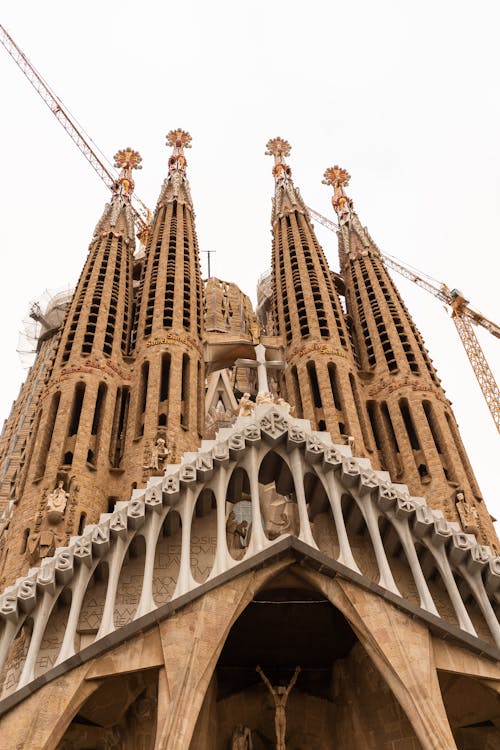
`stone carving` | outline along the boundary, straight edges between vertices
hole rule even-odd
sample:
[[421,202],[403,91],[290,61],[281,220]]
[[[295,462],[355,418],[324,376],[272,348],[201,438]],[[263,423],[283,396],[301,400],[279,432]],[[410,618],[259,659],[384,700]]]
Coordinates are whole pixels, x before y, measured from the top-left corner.
[[[271,503],[270,512],[266,514],[266,525],[265,529],[268,536],[271,540],[285,534],[299,535],[300,525],[298,514],[298,507],[296,503],[284,499],[282,503],[280,500]],[[313,527],[312,521],[310,522],[311,528]]]
[[152,450],[151,467],[156,470],[162,468],[170,454],[170,452],[167,446],[164,438],[158,437],[156,442]]
[[251,416],[255,407],[254,403],[251,399],[249,393],[244,393],[242,397],[239,402],[239,416]]
[[455,503],[462,527],[465,533],[470,533],[479,534],[480,528],[480,520],[477,508],[472,504],[466,501],[465,496],[462,490],[457,490],[455,497]]
[[246,546],[245,542],[249,531],[249,524],[245,519],[239,523],[233,510],[229,514],[226,525],[226,536],[227,546],[229,551],[237,551],[242,549]]
[[235,728],[232,735],[231,746],[231,750],[253,750],[253,744],[252,740],[251,731],[248,727],[242,724],[238,724]]
[[252,338],[252,343],[257,346],[260,342],[261,331],[261,327],[258,321],[255,320],[250,323],[249,327],[249,331]]
[[344,444],[350,448],[353,455],[354,455],[355,451],[355,438],[351,435],[343,435],[340,437],[342,437]]
[[52,556],[57,546],[61,545],[64,541],[64,537],[55,533],[52,529],[46,529],[30,536],[27,546],[27,553],[30,563],[33,564],[46,557]]
[[108,729],[107,734],[105,738],[105,750],[118,750],[123,747],[123,736],[120,727],[115,726]]
[[56,487],[49,494],[47,498],[47,518],[50,523],[59,523],[63,518],[69,496],[69,493],[65,491],[63,480],[59,480]]
[[290,403],[286,401],[283,397],[277,396],[274,397],[274,402],[277,406],[285,408],[288,414],[291,414],[292,410],[292,407]]
[[297,680],[299,674],[301,670],[299,666],[296,667],[294,674],[290,682],[286,688],[282,686],[272,686],[270,682],[259,665],[256,670],[260,676],[272,696],[274,701],[275,713],[276,750],[286,750],[285,740],[286,730],[286,705],[290,693]]
[[144,468],[153,470],[154,471],[162,471],[168,459],[171,455],[171,452],[167,445],[166,440],[161,436],[157,438],[155,443],[151,449],[147,448],[146,447]]
[[272,404],[274,403],[273,394],[269,391],[265,391],[267,392],[259,392],[256,398],[256,405]]

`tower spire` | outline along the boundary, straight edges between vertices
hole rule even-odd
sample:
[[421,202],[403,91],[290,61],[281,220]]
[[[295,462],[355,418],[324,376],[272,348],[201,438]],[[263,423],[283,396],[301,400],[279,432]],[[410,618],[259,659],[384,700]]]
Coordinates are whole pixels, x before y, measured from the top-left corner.
[[356,368],[347,325],[334,281],[323,251],[317,240],[307,209],[298,189],[293,185],[290,166],[285,161],[291,150],[289,142],[279,137],[268,140],[266,154],[274,157],[275,192],[272,220],[273,246],[272,255],[274,291],[272,305],[273,333],[283,339],[284,357],[288,364],[284,374],[288,398],[295,404],[298,415],[307,419],[319,429],[327,429],[337,443],[354,437],[361,452],[363,440],[352,396],[348,399],[342,397],[342,393],[351,393],[351,382]]
[[192,201],[189,184],[186,174],[187,161],[185,156],[184,149],[191,148],[191,135],[186,131],[180,128],[169,131],[166,137],[166,145],[173,149],[168,161],[168,175],[164,183],[159,197],[158,206],[177,200],[179,203],[183,203],[192,211]]
[[119,195],[129,200],[135,188],[135,184],[132,175],[132,169],[142,169],[142,158],[138,152],[128,147],[118,151],[114,157],[114,164],[115,168],[120,169],[120,174],[113,189],[113,195]]
[[275,180],[275,194],[273,201],[272,224],[280,217],[295,211],[306,213],[307,209],[298,189],[294,185],[291,177],[292,173],[290,166],[286,163],[285,158],[290,155],[291,149],[289,142],[279,137],[268,140],[265,154],[274,157],[273,173]]
[[195,215],[187,176],[185,150],[191,147],[191,134],[179,128],[167,132],[166,143],[172,150],[168,159],[168,174],[163,183],[153,219],[136,300],[135,319],[131,340],[137,367],[141,374],[131,393],[131,403],[135,412],[130,450],[141,472],[137,477],[137,483],[146,481],[150,473],[150,451],[159,439],[171,444],[175,433],[177,449],[181,451],[194,449],[203,428],[203,411],[197,385],[204,382],[204,368],[202,356],[203,301],[198,244],[194,221]]
[[350,176],[346,170],[336,165],[326,169],[322,184],[333,186],[334,190],[334,194],[332,197],[332,205],[338,217],[341,226],[347,222],[351,217],[353,202],[345,193],[344,188],[349,184]]
[[111,200],[105,207],[94,233],[94,237],[102,236],[110,232],[124,237],[127,244],[134,243],[134,222],[131,209],[131,198],[135,185],[132,175],[132,170],[141,168],[142,159],[139,152],[128,147],[118,151],[114,157],[114,166],[121,171],[113,186]]
[[495,536],[461,440],[451,406],[443,390],[422,338],[385,266],[375,243],[354,210],[352,200],[344,193],[350,177],[345,169],[335,166],[325,170],[323,183],[333,187],[332,205],[339,219],[338,241],[341,270],[345,282],[347,311],[353,321],[353,328],[362,374],[361,393],[380,467],[389,471],[392,477],[407,484],[413,493],[426,496],[430,504],[443,510],[449,520],[458,521],[461,506],[456,497],[465,497],[479,520],[474,530],[466,524],[463,531],[479,533],[483,543],[491,543]]

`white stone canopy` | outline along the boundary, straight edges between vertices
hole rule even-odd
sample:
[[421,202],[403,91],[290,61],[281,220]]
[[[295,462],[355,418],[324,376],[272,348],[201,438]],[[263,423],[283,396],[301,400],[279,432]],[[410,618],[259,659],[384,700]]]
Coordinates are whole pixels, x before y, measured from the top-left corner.
[[[6,692],[17,691],[57,664],[61,666],[92,641],[75,646],[78,625],[84,600],[92,591],[98,566],[105,562],[109,568],[102,608],[95,623],[92,638],[95,643],[119,629],[114,614],[124,562],[133,541],[140,541],[141,566],[140,594],[128,621],[133,622],[160,607],[154,596],[155,554],[165,519],[174,509],[180,518],[178,570],[170,604],[204,584],[194,578],[191,565],[192,535],[196,507],[202,493],[209,491],[215,518],[215,547],[208,582],[238,567],[283,541],[283,535],[271,540],[265,532],[262,519],[263,494],[259,482],[259,470],[271,451],[287,466],[293,481],[293,496],[298,518],[298,540],[314,554],[321,551],[313,532],[310,509],[313,500],[306,495],[305,474],[312,474],[325,495],[336,533],[338,553],[332,560],[338,571],[364,579],[353,548],[354,530],[349,525],[344,499],[347,495],[362,519],[378,570],[378,586],[390,593],[392,601],[404,600],[390,566],[391,550],[381,530],[381,522],[389,524],[414,587],[422,617],[443,618],[430,591],[430,576],[437,576],[451,603],[456,638],[462,632],[482,645],[466,604],[471,599],[496,647],[500,649],[500,627],[494,610],[499,604],[500,580],[500,557],[494,557],[489,548],[478,544],[474,535],[464,533],[457,523],[447,523],[441,511],[431,509],[423,498],[411,497],[406,486],[392,483],[387,472],[373,470],[368,459],[351,457],[350,448],[333,444],[328,433],[311,431],[309,422],[291,417],[287,406],[267,405],[257,406],[252,416],[238,418],[234,426],[219,432],[215,441],[204,441],[197,452],[184,454],[179,465],[169,465],[163,476],[150,478],[146,489],[134,490],[129,502],[118,502],[113,513],[102,514],[99,524],[88,525],[81,536],[71,538],[69,546],[56,549],[56,553],[4,591],[0,598],[0,670],[7,660],[14,641],[24,626],[27,639],[21,661],[6,683]],[[242,469],[248,478],[251,509],[251,533],[241,561],[231,555],[226,541],[227,491],[235,469]],[[57,606],[66,606],[62,632],[54,633],[51,647],[57,649],[53,661],[41,659],[48,624]],[[416,545],[433,562],[431,567],[417,554]]]

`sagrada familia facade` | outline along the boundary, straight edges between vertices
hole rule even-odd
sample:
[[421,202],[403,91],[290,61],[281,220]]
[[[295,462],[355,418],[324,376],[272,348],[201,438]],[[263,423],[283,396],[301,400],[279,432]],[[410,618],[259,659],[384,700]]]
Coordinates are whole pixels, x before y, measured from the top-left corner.
[[260,277],[257,310],[234,283],[202,277],[185,151],[192,144],[188,132],[170,131],[168,170],[143,247],[136,252],[131,197],[140,154],[128,148],[115,155],[120,175],[91,239],[88,255],[73,295],[56,299],[37,315],[40,327],[37,356],[6,423],[0,442],[0,748],[45,750],[336,750],[494,750],[500,748],[500,623],[500,544],[463,445],[450,404],[416,326],[346,190],[350,175],[338,166],[324,172],[338,219],[339,273],[329,269],[305,203],[291,176],[289,143],[278,137],[269,141],[266,152],[274,159],[273,176],[271,272]]

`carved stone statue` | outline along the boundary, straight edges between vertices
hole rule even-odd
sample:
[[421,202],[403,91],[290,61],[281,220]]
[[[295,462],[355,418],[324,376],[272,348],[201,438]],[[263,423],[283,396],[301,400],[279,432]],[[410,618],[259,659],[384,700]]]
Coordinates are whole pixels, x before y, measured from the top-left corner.
[[289,402],[288,402],[282,397],[275,395],[274,399],[274,403],[278,406],[283,407],[286,409],[288,413],[291,413],[292,408]]
[[455,503],[462,527],[465,533],[471,533],[478,534],[480,530],[480,520],[477,508],[472,504],[467,501],[462,490],[458,490],[455,494]]
[[151,456],[151,468],[157,470],[161,469],[169,456],[170,452],[167,446],[164,438],[158,437],[156,442],[152,449]]
[[63,543],[64,537],[56,534],[52,529],[47,529],[37,533],[35,533],[30,536],[27,546],[27,556],[31,564],[36,564],[39,560],[53,555],[56,547]]
[[244,393],[242,397],[239,402],[239,416],[252,416],[255,405],[251,399],[249,393]]
[[245,519],[239,523],[233,510],[229,514],[226,525],[226,536],[227,546],[229,551],[237,551],[243,549],[245,545],[244,543],[248,532],[248,523]]
[[251,734],[251,730],[246,726],[242,724],[238,724],[235,728],[232,735],[231,746],[231,750],[253,750],[253,744]]
[[264,683],[273,697],[275,710],[276,750],[286,750],[285,740],[286,730],[286,704],[290,693],[297,680],[299,674],[301,670],[299,666],[297,666],[288,687],[276,686],[273,687],[259,665],[256,669]]
[[355,450],[355,440],[353,436],[351,435],[343,435],[344,444],[348,446],[351,450],[351,451],[354,456]]
[[256,398],[256,405],[271,404],[275,403],[274,402],[273,395],[270,391],[265,391],[267,392],[259,392]]
[[69,496],[69,493],[65,491],[63,480],[59,480],[55,489],[50,492],[47,498],[47,517],[50,523],[57,523],[62,520],[66,507]]
[[258,321],[253,321],[250,324],[249,329],[252,339],[252,344],[257,345],[260,343],[261,327]]

